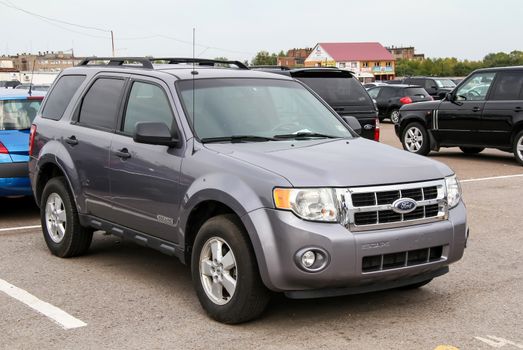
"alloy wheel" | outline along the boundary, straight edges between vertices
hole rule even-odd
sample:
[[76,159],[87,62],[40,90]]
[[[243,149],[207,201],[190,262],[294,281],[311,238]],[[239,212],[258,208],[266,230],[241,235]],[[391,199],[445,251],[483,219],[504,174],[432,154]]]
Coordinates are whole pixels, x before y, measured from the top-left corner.
[[211,237],[204,245],[200,254],[200,264],[199,269],[201,282],[204,290],[211,301],[218,305],[224,305],[228,303],[233,296],[237,286],[238,274],[236,260],[232,250],[224,239],[217,237]]
[[399,121],[399,116],[400,114],[398,110],[394,110],[393,112],[392,110],[391,117],[391,121],[395,124],[397,124]]
[[517,149],[517,154],[521,161],[522,159],[523,161],[523,134],[518,140],[516,145]]
[[405,144],[409,152],[417,152],[422,148],[424,140],[423,135],[421,131],[418,127],[412,126],[406,131],[405,136]]
[[65,207],[62,198],[56,193],[51,193],[48,198],[46,203],[45,210],[45,217],[46,227],[50,237],[54,243],[60,243],[63,239],[65,235],[67,221]]

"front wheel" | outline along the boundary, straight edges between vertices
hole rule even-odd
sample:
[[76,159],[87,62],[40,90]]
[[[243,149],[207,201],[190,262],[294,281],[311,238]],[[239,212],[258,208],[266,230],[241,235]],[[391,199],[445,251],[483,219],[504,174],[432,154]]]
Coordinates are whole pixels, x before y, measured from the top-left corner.
[[483,147],[459,147],[462,152],[466,154],[477,154],[481,152],[486,148]]
[[54,255],[64,258],[76,256],[84,254],[88,249],[92,241],[93,231],[80,225],[76,206],[64,177],[56,177],[47,182],[42,194],[40,210],[41,214],[41,222],[44,238],[49,249]]
[[398,109],[395,109],[391,111],[390,116],[391,121],[395,124],[398,124],[400,115],[400,113]]
[[427,130],[422,124],[415,122],[407,125],[404,129],[402,135],[402,140],[403,148],[409,152],[421,155],[427,155],[430,151],[429,139]]
[[516,136],[514,140],[513,148],[513,152],[515,157],[519,164],[523,165],[523,131],[520,131]]
[[211,318],[224,323],[235,324],[248,321],[257,317],[265,310],[270,298],[270,293],[262,283],[254,253],[246,232],[238,218],[230,214],[213,217],[203,224],[196,237],[192,253],[191,266],[193,283],[202,306]]

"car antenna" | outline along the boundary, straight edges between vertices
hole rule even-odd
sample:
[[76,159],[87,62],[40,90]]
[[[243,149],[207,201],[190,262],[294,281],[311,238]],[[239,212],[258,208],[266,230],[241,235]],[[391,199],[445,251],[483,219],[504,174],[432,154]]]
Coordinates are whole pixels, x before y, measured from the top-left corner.
[[32,69],[30,85],[28,93],[29,96],[33,95],[32,94],[32,89],[34,73],[36,60],[36,56],[33,61],[33,65]]
[[194,134],[193,137],[193,155],[194,153],[194,139],[196,135],[196,126],[195,122],[196,120],[195,99],[195,77],[198,73],[195,69],[195,29],[193,26],[193,34],[192,47],[193,51],[192,53],[193,58],[191,76],[192,74],[192,121]]

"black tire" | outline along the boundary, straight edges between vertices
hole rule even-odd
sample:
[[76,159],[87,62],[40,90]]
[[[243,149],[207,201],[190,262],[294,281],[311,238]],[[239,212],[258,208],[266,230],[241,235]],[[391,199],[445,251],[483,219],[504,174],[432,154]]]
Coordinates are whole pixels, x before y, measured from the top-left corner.
[[[516,159],[520,165],[523,165],[523,148],[522,150],[523,144],[523,131],[520,131],[516,136],[514,139],[513,148],[513,152]],[[519,151],[518,147],[520,147]]]
[[395,108],[393,109],[392,109],[389,115],[389,117],[392,123],[394,124],[398,124],[400,115],[399,114],[399,110]]
[[[42,229],[45,241],[51,253],[59,257],[65,258],[77,256],[84,254],[88,249],[91,243],[93,234],[93,230],[80,225],[77,209],[72,195],[69,190],[67,183],[64,177],[55,177],[48,181],[43,191],[41,199],[40,212]],[[46,215],[47,201],[51,195],[56,195],[61,199],[66,221],[64,225],[65,229],[62,240],[58,241],[53,240],[52,235],[48,229]]]
[[[430,152],[430,142],[427,130],[423,125],[417,122],[413,122],[406,125],[403,130],[401,135],[401,139],[404,150],[413,153],[421,155],[428,155]],[[421,136],[420,146],[412,147],[414,146],[409,147],[409,142],[407,138],[413,136],[409,134],[409,130],[413,130],[416,135],[419,132]],[[419,130],[415,132],[414,130]]]
[[[215,320],[229,324],[237,324],[254,319],[261,315],[268,305],[270,298],[270,293],[261,280],[254,252],[246,232],[238,218],[230,213],[213,217],[204,223],[197,234],[192,251],[191,266],[193,283],[202,306],[209,316]],[[236,274],[236,287],[232,295],[224,305],[220,305],[214,302],[205,290],[203,278],[200,274],[200,262],[202,253],[207,243],[216,237],[224,241],[233,252],[237,267]]]
[[486,148],[483,147],[459,147],[462,152],[466,154],[477,154],[481,152]]
[[430,279],[416,283],[404,286],[399,288],[401,290],[408,290],[417,289],[426,285],[432,281],[432,278]]

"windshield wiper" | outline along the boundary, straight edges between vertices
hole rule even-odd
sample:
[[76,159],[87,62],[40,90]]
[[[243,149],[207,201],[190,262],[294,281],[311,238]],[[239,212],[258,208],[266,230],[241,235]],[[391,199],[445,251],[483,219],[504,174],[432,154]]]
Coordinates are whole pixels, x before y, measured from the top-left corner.
[[278,141],[276,138],[260,136],[252,135],[232,135],[234,136],[214,137],[202,138],[201,141],[202,143],[206,143],[229,142],[234,143],[245,142],[255,142],[274,141]]
[[298,132],[296,133],[286,134],[274,135],[275,140],[276,139],[296,139],[315,138],[341,138],[343,137],[330,135],[320,133],[310,132]]

